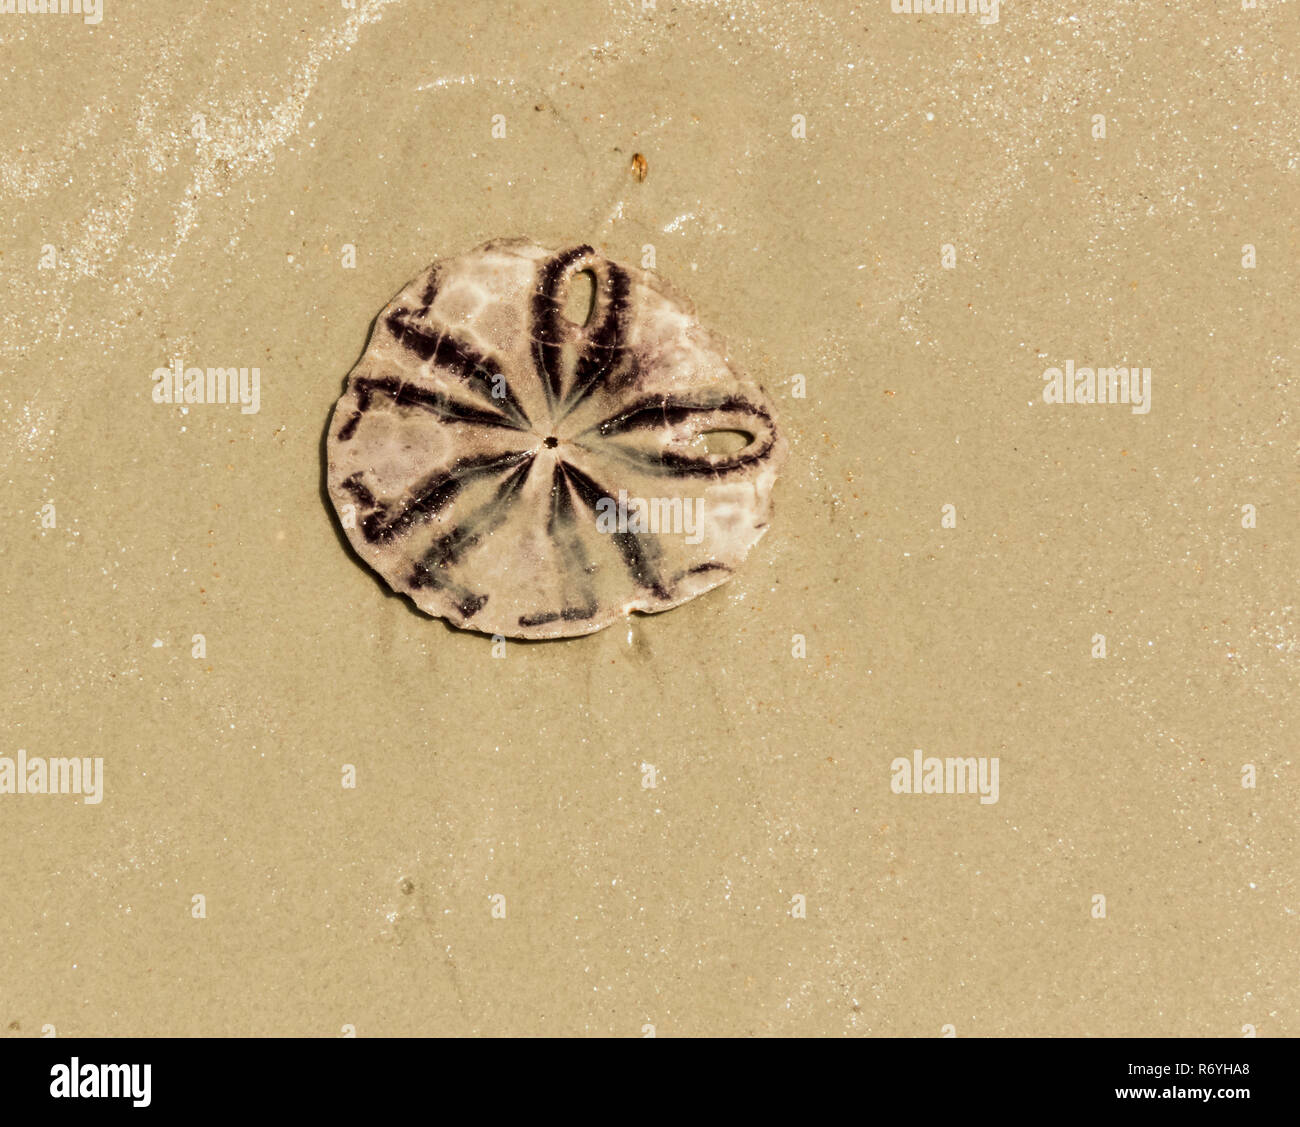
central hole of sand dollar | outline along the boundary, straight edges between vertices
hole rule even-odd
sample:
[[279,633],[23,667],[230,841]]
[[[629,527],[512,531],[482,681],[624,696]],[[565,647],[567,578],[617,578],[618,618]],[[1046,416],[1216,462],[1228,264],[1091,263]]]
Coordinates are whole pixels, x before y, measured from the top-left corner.
[[556,436],[552,435],[546,437],[544,440],[545,447],[552,449],[557,448],[559,439]]

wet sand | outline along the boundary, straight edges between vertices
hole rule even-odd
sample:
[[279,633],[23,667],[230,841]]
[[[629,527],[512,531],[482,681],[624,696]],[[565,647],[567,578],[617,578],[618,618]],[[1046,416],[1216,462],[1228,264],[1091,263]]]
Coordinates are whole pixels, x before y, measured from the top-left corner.
[[[1297,424],[1297,82],[1287,7],[1001,4],[1000,19],[896,15],[879,3],[481,3],[453,9],[406,0],[181,6],[105,1],[103,18],[0,15],[5,114],[0,121],[0,470],[5,498],[2,758],[102,758],[102,797],[0,793],[0,1033],[27,1034],[360,1034],[706,1034],[1069,1035],[1296,1033]],[[322,489],[322,441],[330,411],[380,309],[433,259],[514,234],[640,263],[646,251],[775,401],[790,445],[771,529],[730,583],[683,606],[574,641],[492,645],[420,614],[350,555]],[[153,372],[174,363],[259,370],[258,407],[153,402]],[[1045,370],[1149,367],[1149,406],[1044,401]],[[998,763],[998,796],[893,791],[913,753]]]

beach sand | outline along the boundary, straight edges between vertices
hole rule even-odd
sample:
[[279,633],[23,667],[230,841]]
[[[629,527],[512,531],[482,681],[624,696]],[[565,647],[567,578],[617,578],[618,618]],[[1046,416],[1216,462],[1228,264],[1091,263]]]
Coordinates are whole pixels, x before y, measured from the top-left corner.
[[[63,1034],[730,1034],[962,1036],[1297,1033],[1297,536],[1296,308],[1300,87],[1292,6],[1002,3],[999,19],[892,14],[888,0],[431,5],[404,0],[188,5],[104,0],[103,18],[0,15],[0,193],[0,473],[3,496],[3,756],[102,758],[102,796],[0,794],[0,1034]],[[321,487],[327,418],[381,308],[430,262],[504,235],[595,246],[619,262],[653,262],[773,399],[790,445],[771,528],[730,583],[679,608],[572,641],[493,645],[419,614],[349,553]],[[154,403],[152,373],[173,363],[258,369],[258,406]],[[1045,371],[1065,365],[1151,369],[1148,406],[1045,402]],[[998,760],[998,795],[894,793],[917,748],[926,757]]]

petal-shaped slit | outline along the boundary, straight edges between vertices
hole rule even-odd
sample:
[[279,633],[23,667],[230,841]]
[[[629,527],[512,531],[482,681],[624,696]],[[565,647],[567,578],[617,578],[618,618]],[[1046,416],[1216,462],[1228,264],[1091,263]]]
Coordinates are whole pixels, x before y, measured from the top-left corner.
[[[542,266],[532,304],[534,351],[557,420],[564,418],[589,391],[625,363],[629,313],[630,278],[625,270],[584,245],[559,253]],[[573,323],[564,313],[574,279],[583,274],[590,274],[594,280],[591,312],[582,325]]]
[[[769,411],[745,398],[734,396],[701,397],[693,400],[678,396],[656,396],[638,401],[576,437],[578,442],[588,445],[594,434],[605,440],[606,452],[634,463],[647,472],[668,475],[728,475],[762,462],[771,453],[777,437]],[[729,453],[709,453],[703,437],[712,431],[731,431],[747,435],[750,441]]]

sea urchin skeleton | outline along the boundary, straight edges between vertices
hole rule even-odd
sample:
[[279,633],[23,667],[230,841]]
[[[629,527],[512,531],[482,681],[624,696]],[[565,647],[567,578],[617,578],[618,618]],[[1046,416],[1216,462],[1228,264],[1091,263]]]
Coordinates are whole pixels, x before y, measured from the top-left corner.
[[[786,450],[762,390],[737,372],[716,340],[696,320],[690,305],[652,275],[611,262],[587,246],[553,252],[525,240],[495,241],[457,258],[438,262],[404,288],[381,315],[335,409],[328,436],[327,489],[358,555],[422,610],[464,628],[512,637],[553,638],[596,632],[629,611],[664,611],[726,581],[767,528],[773,484]],[[581,273],[595,282],[591,311],[582,325],[565,316],[571,288]],[[709,453],[706,434],[738,431],[747,441],[730,453]]]

